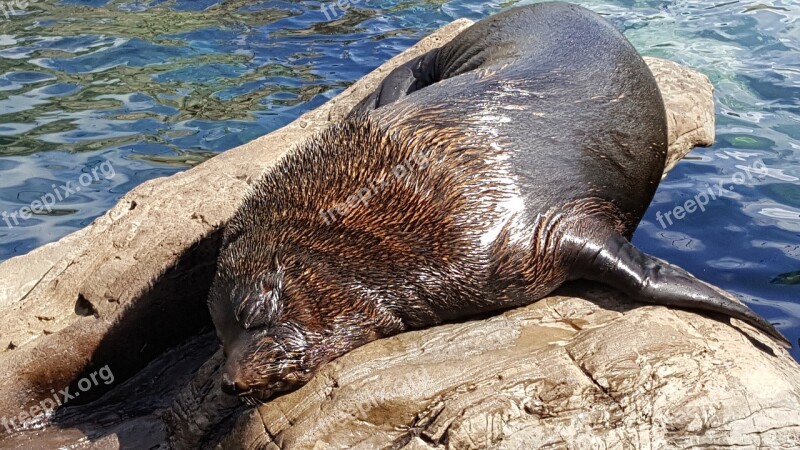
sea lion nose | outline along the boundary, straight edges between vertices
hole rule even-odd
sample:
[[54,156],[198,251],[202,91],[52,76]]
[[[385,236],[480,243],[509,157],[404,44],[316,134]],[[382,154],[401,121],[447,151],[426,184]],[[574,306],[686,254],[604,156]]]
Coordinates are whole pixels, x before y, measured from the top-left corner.
[[237,395],[249,391],[249,386],[245,383],[238,379],[233,379],[227,374],[223,374],[222,378],[221,387],[222,391],[227,394],[232,395]]

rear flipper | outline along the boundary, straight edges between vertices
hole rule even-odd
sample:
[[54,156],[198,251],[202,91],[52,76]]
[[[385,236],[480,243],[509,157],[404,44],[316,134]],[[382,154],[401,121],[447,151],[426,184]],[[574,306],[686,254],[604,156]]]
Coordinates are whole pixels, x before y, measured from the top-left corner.
[[407,62],[392,71],[371,94],[365,98],[351,110],[350,115],[355,116],[361,115],[367,112],[398,101],[407,95],[439,81],[437,72],[439,49],[437,48]]
[[582,278],[601,282],[624,292],[639,301],[685,309],[701,310],[724,314],[743,321],[761,330],[787,348],[791,348],[791,344],[774,326],[728,294],[714,288],[710,285],[696,278],[681,268],[646,254],[635,247],[626,238],[614,232],[605,242],[589,243],[583,246],[579,252],[578,261]]

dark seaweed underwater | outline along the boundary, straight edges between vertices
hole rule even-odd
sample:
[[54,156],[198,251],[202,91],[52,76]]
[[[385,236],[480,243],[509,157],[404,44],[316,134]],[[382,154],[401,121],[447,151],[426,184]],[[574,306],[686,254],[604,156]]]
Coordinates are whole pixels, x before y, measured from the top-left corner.
[[[391,0],[352,0],[346,12],[320,9],[336,2],[303,1],[125,0],[31,0],[25,9],[0,9],[0,212],[16,211],[68,181],[77,183],[80,176],[103,162],[114,171],[94,176],[88,186],[44,212],[11,227],[0,219],[0,260],[18,256],[85,226],[116,203],[122,195],[144,181],[176,173],[273,130],[327,101],[354,81],[443,24],[460,17],[477,19],[524,2]],[[699,277],[740,295],[750,306],[777,325],[796,344],[800,335],[800,42],[800,6],[793,1],[595,0],[577,2],[607,16],[643,54],[679,61],[708,75],[716,87],[717,141],[713,147],[696,149],[665,178],[633,242],[645,251],[678,264]],[[657,217],[721,182],[727,195],[673,223]],[[800,359],[797,345],[792,354]]]

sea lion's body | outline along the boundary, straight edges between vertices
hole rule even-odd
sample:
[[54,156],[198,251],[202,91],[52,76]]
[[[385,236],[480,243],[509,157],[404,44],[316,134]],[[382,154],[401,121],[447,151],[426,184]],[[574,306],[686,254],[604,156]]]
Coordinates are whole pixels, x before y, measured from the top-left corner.
[[569,280],[583,278],[601,281],[648,302],[720,312],[748,321],[778,338],[780,334],[748,309],[680,269],[639,252],[628,241],[651,200],[664,168],[667,149],[667,120],[658,87],[644,61],[622,35],[600,17],[574,5],[554,3],[517,8],[477,23],[443,47],[412,61],[390,74],[377,91],[356,107],[349,118],[308,141],[265,176],[228,225],[210,300],[211,311],[229,358],[223,387],[229,392],[260,399],[305,383],[320,365],[360,345],[380,337],[534,302]]

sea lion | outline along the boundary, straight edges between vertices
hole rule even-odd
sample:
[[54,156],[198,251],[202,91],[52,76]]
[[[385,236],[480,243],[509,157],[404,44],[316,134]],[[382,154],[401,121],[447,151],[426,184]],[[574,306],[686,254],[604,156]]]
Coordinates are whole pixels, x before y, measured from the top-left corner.
[[653,196],[664,169],[667,151],[666,113],[656,82],[640,55],[613,26],[591,11],[565,3],[545,3],[511,9],[473,25],[447,44],[393,71],[375,92],[357,106],[346,120],[307,140],[261,179],[227,225],[209,300],[210,311],[227,357],[221,388],[252,403],[304,384],[322,364],[372,340],[409,330],[532,303],[572,279],[596,280],[650,303],[722,313],[754,325],[785,346],[789,344],[773,326],[731,297],[675,266],[641,252],[628,241]]

